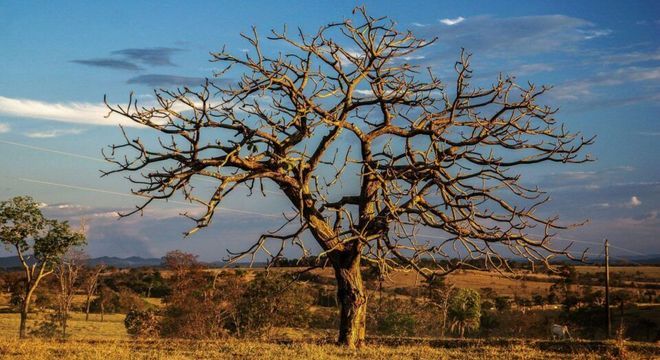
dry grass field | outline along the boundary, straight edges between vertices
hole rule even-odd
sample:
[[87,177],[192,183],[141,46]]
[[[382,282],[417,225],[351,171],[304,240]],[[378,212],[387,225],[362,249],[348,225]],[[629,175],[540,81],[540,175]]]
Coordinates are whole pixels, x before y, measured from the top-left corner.
[[[438,359],[622,359],[660,359],[660,346],[654,343],[585,341],[567,342],[555,342],[539,339],[478,339],[464,340],[452,339],[442,340],[418,338],[369,338],[369,345],[363,349],[352,351],[333,345],[334,331],[313,329],[276,328],[262,339],[238,339],[232,338],[209,341],[195,341],[164,339],[135,340],[127,334],[123,323],[124,314],[107,314],[101,323],[99,314],[90,314],[90,321],[84,321],[84,314],[74,312],[69,323],[69,335],[66,341],[37,338],[33,336],[25,340],[18,340],[17,333],[19,316],[15,313],[3,312],[0,316],[0,359],[219,359]],[[523,281],[498,274],[469,270],[464,270],[450,275],[448,280],[459,287],[478,289],[490,288],[503,295],[545,293],[555,279],[550,275],[534,274],[538,281]],[[660,267],[614,267],[612,271],[645,278],[655,282],[660,281]],[[398,273],[382,285],[389,289],[420,286],[423,281],[413,273]],[[34,328],[39,320],[45,318],[46,313],[33,313],[27,326]],[[315,269],[314,273],[331,281],[333,275],[330,269]],[[9,294],[0,294],[0,310],[8,311]],[[650,318],[658,316],[657,308],[639,307],[638,311],[645,311]],[[577,267],[578,272],[591,273],[603,270],[597,267]],[[158,307],[162,306],[160,299],[148,298],[148,302]],[[74,303],[79,307],[83,300],[83,296],[76,296]],[[292,268],[276,268],[272,271],[292,271]],[[255,274],[248,272],[248,278]]]
[[[123,324],[124,315],[108,315],[102,323],[95,314],[88,323],[84,321],[83,314],[75,313],[70,321],[70,337],[65,341],[42,339],[32,337],[22,341],[17,338],[18,314],[0,314],[0,358],[40,360],[61,359],[264,359],[421,359],[599,359],[607,358],[612,359],[652,359],[660,355],[657,345],[627,342],[623,347],[615,342],[606,343],[582,341],[578,342],[522,341],[498,340],[445,340],[441,342],[428,339],[402,339],[390,338],[370,339],[370,344],[363,349],[349,350],[330,344],[329,334],[311,334],[294,329],[280,329],[272,338],[244,340],[236,339],[225,339],[209,341],[195,341],[160,339],[133,340],[126,334]],[[34,325],[40,314],[33,314],[30,325]],[[282,340],[283,335],[295,341]]]
[[[178,341],[69,341],[62,343],[55,341],[33,340],[20,341],[16,340],[7,340],[0,345],[0,356],[4,359],[29,359],[33,360],[60,359],[185,359],[283,359],[292,360],[313,359],[317,360],[332,359],[434,359],[563,359],[567,358],[582,359],[619,359],[621,354],[615,351],[605,352],[577,352],[569,355],[563,352],[542,351],[523,344],[504,346],[481,345],[462,348],[439,348],[427,346],[384,346],[372,345],[360,350],[350,350],[327,344],[323,345],[299,343],[287,345],[237,340],[184,342]],[[654,355],[629,351],[625,358],[634,359],[651,359]]]

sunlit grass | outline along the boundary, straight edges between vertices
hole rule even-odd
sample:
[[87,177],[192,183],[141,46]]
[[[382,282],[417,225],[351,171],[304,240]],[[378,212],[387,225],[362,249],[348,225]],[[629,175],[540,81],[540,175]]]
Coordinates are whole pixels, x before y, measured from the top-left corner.
[[[587,351],[582,347],[576,347],[568,353],[563,352],[538,350],[532,342],[510,343],[476,342],[456,347],[445,348],[426,345],[412,345],[390,346],[371,344],[360,350],[350,350],[330,344],[309,343],[311,339],[319,340],[324,335],[327,339],[330,334],[310,334],[307,329],[276,329],[272,336],[264,339],[224,339],[209,341],[162,339],[133,340],[127,335],[123,325],[124,315],[106,315],[102,323],[98,314],[91,314],[90,321],[85,321],[83,313],[73,313],[70,322],[69,336],[66,341],[32,337],[20,341],[17,336],[19,317],[16,313],[0,313],[0,359],[113,359],[284,359],[288,360],[307,359],[487,359],[586,359],[619,358],[615,348],[603,351]],[[651,353],[628,350],[628,358],[633,359],[653,358]],[[33,327],[45,314],[32,314],[28,325]],[[294,340],[285,344],[272,343],[273,338]]]
[[[121,314],[105,314],[104,321],[100,321],[100,314],[90,314],[90,321],[85,321],[85,313],[71,313],[71,317],[68,323],[68,338],[71,340],[85,339],[104,340],[124,340],[129,338],[126,332],[123,321],[125,316]],[[0,335],[3,339],[8,338],[17,338],[20,318],[18,313],[0,313]],[[32,313],[28,318],[28,332],[36,327],[38,322],[46,317],[47,313]]]
[[[306,359],[480,359],[549,359],[568,358],[567,354],[551,352],[544,352],[522,345],[499,347],[487,346],[447,349],[424,346],[404,346],[392,347],[371,345],[359,350],[351,350],[333,345],[320,345],[301,343],[285,345],[249,340],[230,339],[219,341],[168,341],[164,340],[152,341],[112,341],[98,342],[86,340],[70,340],[64,343],[37,339],[22,341],[11,339],[0,344],[0,356],[4,359],[52,359],[56,358],[73,359],[255,359],[285,359],[289,360]],[[602,359],[604,354],[586,352],[572,354],[569,358],[582,359]],[[633,358],[642,358],[631,354]]]

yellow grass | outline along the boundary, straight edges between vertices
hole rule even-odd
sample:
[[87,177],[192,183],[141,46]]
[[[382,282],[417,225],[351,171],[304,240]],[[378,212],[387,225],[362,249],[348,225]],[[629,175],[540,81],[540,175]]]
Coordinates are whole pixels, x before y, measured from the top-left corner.
[[[123,315],[110,315],[101,323],[95,314],[89,322],[84,322],[84,314],[74,313],[70,323],[70,337],[65,341],[41,339],[33,337],[23,340],[17,339],[18,314],[0,314],[0,359],[28,359],[32,360],[51,359],[176,359],[285,359],[289,360],[308,359],[396,359],[567,359],[586,359],[619,358],[614,348],[605,351],[595,352],[577,348],[571,353],[552,351],[543,351],[533,346],[533,342],[501,345],[486,342],[470,344],[463,347],[445,348],[422,345],[406,345],[398,346],[370,345],[358,350],[350,350],[330,344],[309,344],[309,331],[300,329],[282,329],[276,337],[281,338],[282,333],[294,333],[287,337],[297,339],[289,344],[278,344],[266,339],[227,339],[208,341],[193,341],[166,339],[134,340],[127,336],[123,326]],[[627,350],[628,359],[652,358],[656,350],[642,352]],[[40,316],[34,313],[29,324],[34,325],[35,319]]]
[[[459,349],[444,349],[425,346],[403,346],[397,347],[371,346],[358,350],[351,350],[331,345],[298,344],[288,345],[280,345],[254,341],[238,340],[184,342],[176,341],[114,341],[102,342],[72,341],[62,342],[30,339],[25,341],[12,339],[0,344],[0,356],[4,359],[29,359],[33,360],[48,359],[176,359],[285,359],[289,360],[306,359],[441,359],[549,359],[564,358],[587,359],[602,359],[602,354],[590,353],[576,354],[569,356],[552,352],[543,352],[521,345],[501,348],[490,346]],[[633,359],[642,357],[631,354]]]
[[[71,312],[71,318],[68,323],[68,332],[70,340],[87,339],[110,340],[124,340],[129,338],[125,330],[123,321],[126,315],[118,314],[106,314],[102,323],[99,314],[90,314],[90,320],[86,322],[84,313],[77,313]],[[18,336],[19,318],[19,314],[15,313],[2,313],[0,316],[0,338],[14,338]],[[46,317],[47,313],[32,313],[28,319],[28,331],[35,328],[38,322]]]
[[[614,266],[610,267],[611,274],[621,273],[625,275],[632,275],[638,272],[642,273],[646,277],[651,278],[656,280],[654,281],[660,282],[660,266]],[[604,272],[604,266],[577,266],[576,269],[578,273],[587,273]]]

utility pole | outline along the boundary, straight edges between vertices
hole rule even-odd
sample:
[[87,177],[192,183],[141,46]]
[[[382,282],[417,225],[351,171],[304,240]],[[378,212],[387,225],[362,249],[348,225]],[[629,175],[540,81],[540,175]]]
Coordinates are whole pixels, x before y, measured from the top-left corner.
[[605,239],[604,248],[605,246],[605,282],[606,280],[605,287],[605,305],[607,313],[607,337],[610,338],[611,336],[611,313],[610,306],[609,285],[610,281],[609,268],[609,243],[607,239]]

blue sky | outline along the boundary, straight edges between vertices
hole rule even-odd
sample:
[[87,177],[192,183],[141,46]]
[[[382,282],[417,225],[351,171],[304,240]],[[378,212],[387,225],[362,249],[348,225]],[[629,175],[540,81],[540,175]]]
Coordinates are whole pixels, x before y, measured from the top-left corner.
[[422,52],[414,62],[431,68],[443,81],[452,82],[451,67],[463,46],[472,53],[476,79],[486,82],[495,79],[499,71],[515,75],[519,80],[555,86],[544,102],[561,108],[558,117],[571,129],[598,136],[590,151],[598,161],[584,165],[531,167],[523,172],[525,183],[540,185],[553,196],[545,211],[558,214],[568,222],[589,218],[587,226],[561,234],[559,242],[575,239],[577,247],[590,246],[598,256],[602,239],[608,237],[615,246],[614,255],[660,254],[660,122],[657,115],[660,105],[660,3],[653,1],[561,1],[547,2],[469,1],[404,1],[234,2],[204,1],[173,2],[7,1],[0,2],[0,72],[0,200],[27,193],[44,203],[47,215],[76,220],[83,216],[90,219],[89,252],[94,256],[159,256],[175,248],[199,253],[204,261],[222,258],[227,248],[239,250],[265,230],[280,223],[274,215],[288,208],[278,197],[250,201],[231,197],[211,227],[186,240],[180,235],[193,224],[176,214],[190,207],[179,203],[159,204],[143,216],[116,221],[112,212],[131,208],[138,200],[128,195],[129,185],[120,177],[99,179],[99,169],[108,168],[100,159],[100,148],[119,141],[118,118],[106,118],[102,100],[105,93],[112,103],[124,103],[131,91],[148,103],[151,88],[193,84],[214,72],[209,53],[223,47],[239,54],[246,46],[239,36],[254,24],[262,35],[285,24],[311,32],[324,24],[349,17],[355,5],[365,5],[372,16],[390,16],[400,29],[409,29],[420,37],[438,38],[438,44]]

